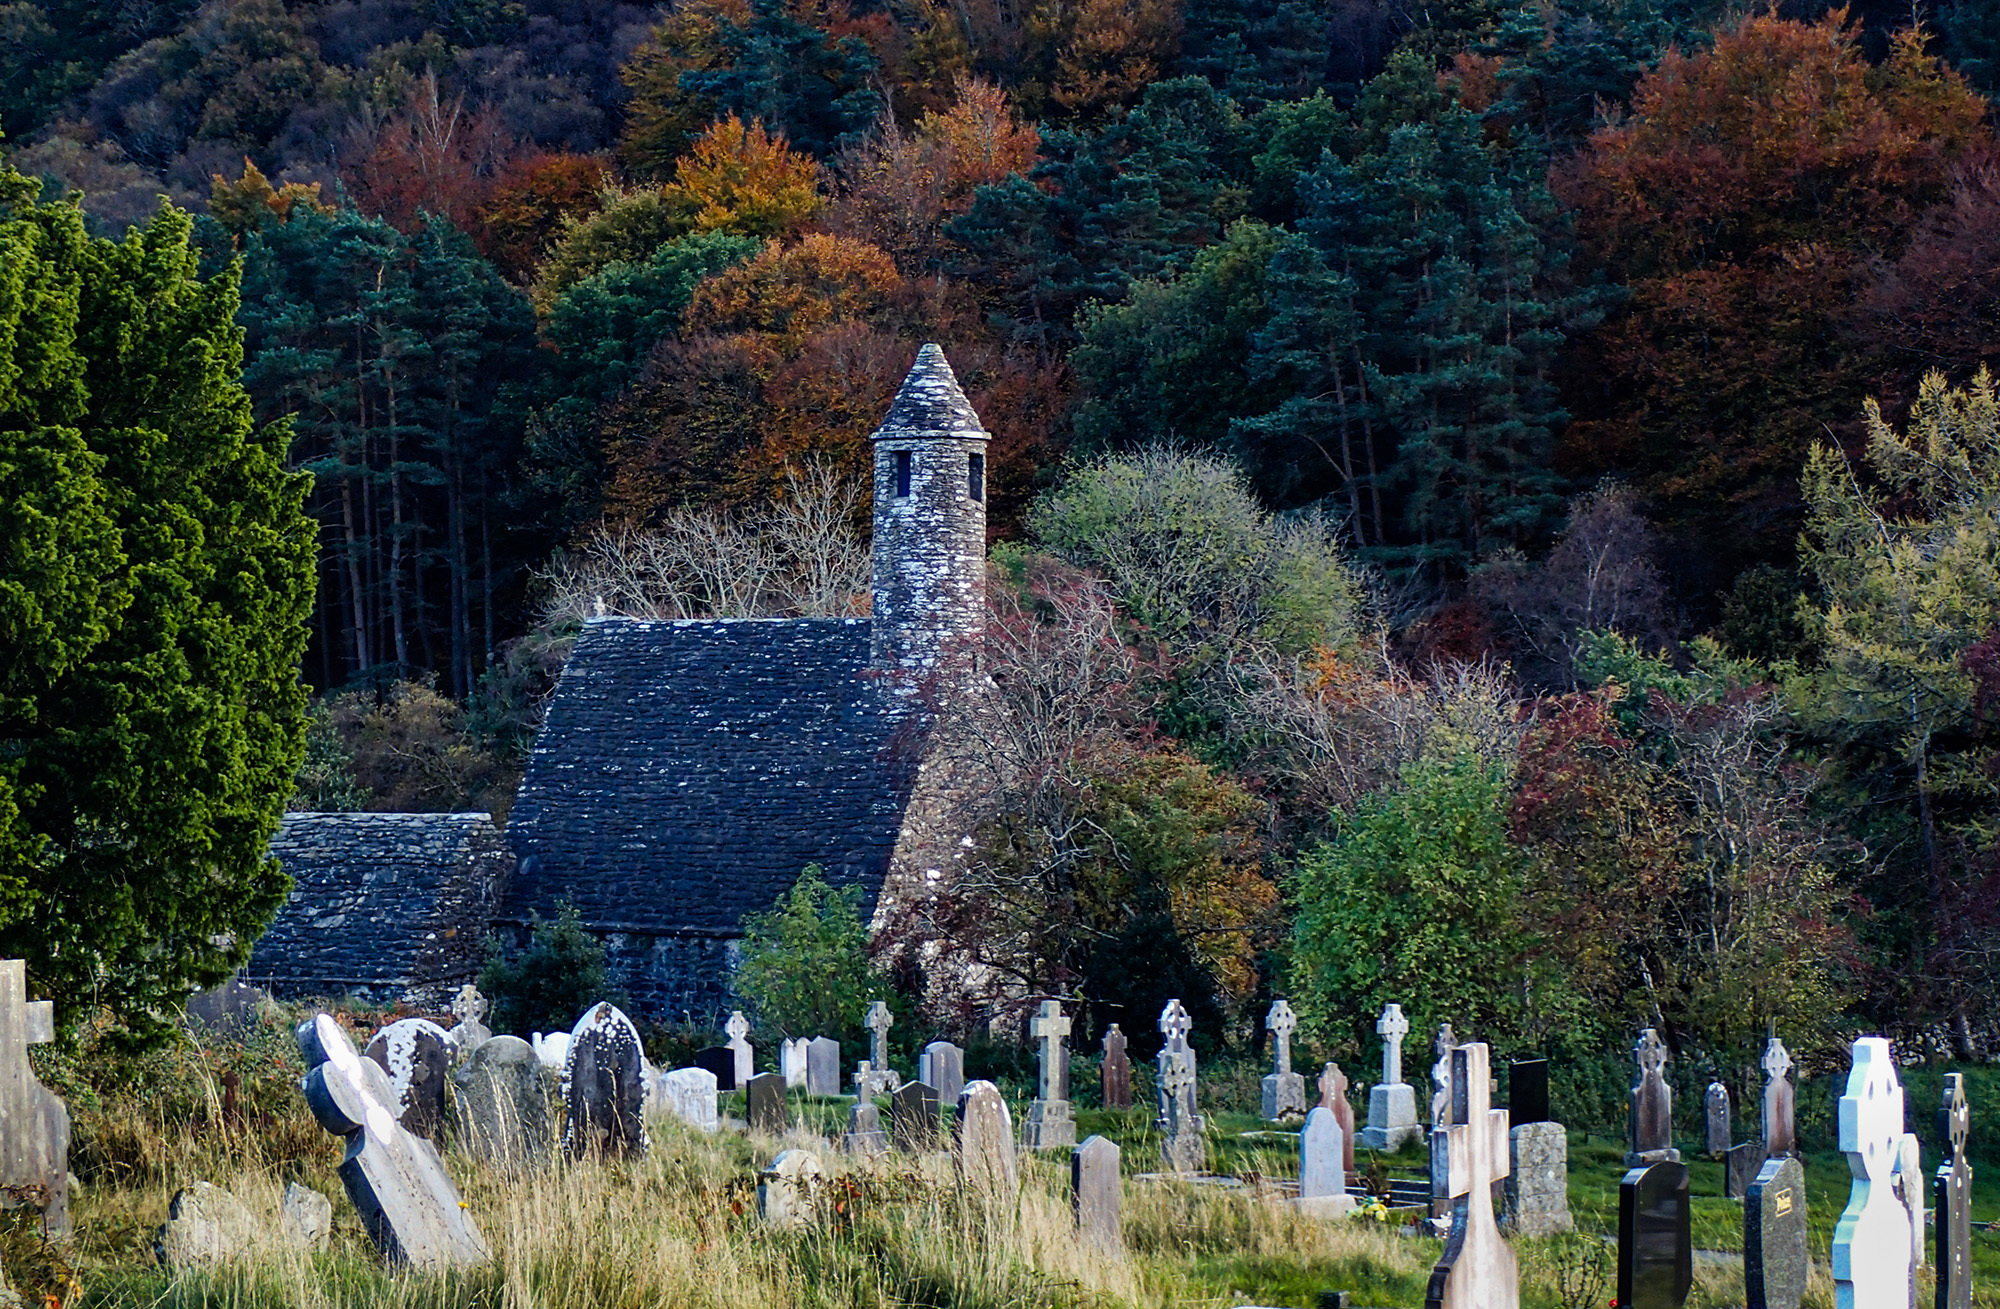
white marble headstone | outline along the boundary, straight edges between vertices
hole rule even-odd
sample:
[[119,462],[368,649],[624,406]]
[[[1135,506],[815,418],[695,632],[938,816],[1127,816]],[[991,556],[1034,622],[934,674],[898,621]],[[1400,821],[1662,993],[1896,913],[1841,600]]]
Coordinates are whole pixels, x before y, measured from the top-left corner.
[[1831,1250],[1837,1309],[1904,1309],[1909,1304],[1913,1277],[1910,1213],[1895,1192],[1894,1178],[1903,1148],[1904,1095],[1887,1039],[1866,1036],[1853,1043],[1851,1071],[1838,1105],[1838,1136],[1853,1177],[1849,1200],[1835,1227]]

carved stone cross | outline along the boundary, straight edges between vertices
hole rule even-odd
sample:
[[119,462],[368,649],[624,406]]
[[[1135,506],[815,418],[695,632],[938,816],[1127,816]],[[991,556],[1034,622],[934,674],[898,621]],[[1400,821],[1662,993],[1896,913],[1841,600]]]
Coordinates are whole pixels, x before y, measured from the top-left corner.
[[1444,1126],[1450,1123],[1453,1071],[1453,1052],[1456,1048],[1454,1035],[1450,1022],[1442,1024],[1433,1046],[1439,1058],[1433,1068],[1432,1078],[1434,1090],[1432,1110],[1432,1126]]
[[1830,1253],[1838,1305],[1866,1309],[1870,1306],[1902,1306],[1910,1303],[1913,1276],[1911,1214],[1894,1190],[1894,1173],[1903,1148],[1904,1096],[1887,1039],[1866,1036],[1853,1042],[1851,1071],[1838,1106],[1838,1139],[1853,1176],[1850,1198],[1835,1227]]
[[887,1069],[889,1065],[887,1033],[894,1023],[893,1016],[885,1002],[877,999],[866,1013],[865,1024],[871,1032],[871,1054],[873,1067],[878,1071]]
[[24,1200],[40,1205],[46,1231],[65,1235],[70,1229],[68,1199],[70,1119],[64,1101],[41,1085],[28,1060],[28,1046],[53,1042],[55,1031],[52,1001],[27,1001],[24,960],[0,960],[0,1104],[0,1186],[4,1186],[6,1208]]
[[1169,1045],[1184,1046],[1193,1022],[1179,999],[1170,999],[1162,1011],[1157,1028],[1167,1038]]
[[1673,1148],[1671,1111],[1672,1091],[1662,1074],[1668,1059],[1668,1049],[1653,1028],[1646,1028],[1633,1048],[1639,1076],[1630,1093],[1630,1147],[1626,1160],[1628,1166],[1635,1167],[1643,1163],[1679,1162],[1679,1152]]
[[1399,1004],[1391,1003],[1386,1006],[1376,1026],[1376,1031],[1384,1038],[1383,1067],[1383,1085],[1395,1085],[1402,1083],[1401,1048],[1404,1038],[1410,1030],[1409,1024],[1403,1015]]
[[1288,1074],[1292,1071],[1291,1038],[1296,1028],[1296,1018],[1287,1001],[1280,999],[1273,1004],[1267,1015],[1267,1028],[1272,1034],[1276,1043],[1275,1072],[1280,1075]]
[[490,1007],[489,1003],[475,985],[468,983],[459,989],[451,1010],[452,1014],[462,1023],[482,1021]]
[[1063,1099],[1060,1080],[1062,1042],[1070,1033],[1072,1024],[1057,1000],[1043,1000],[1031,1022],[1030,1032],[1040,1046],[1040,1100],[1051,1101]]
[[1763,1138],[1767,1156],[1774,1157],[1792,1154],[1796,1149],[1794,1108],[1795,1091],[1787,1075],[1792,1066],[1792,1058],[1781,1040],[1774,1035],[1769,1036],[1762,1063],[1767,1079],[1763,1099]]
[[732,1011],[730,1018],[726,1023],[723,1030],[732,1043],[746,1038],[750,1030],[750,1024],[741,1011]]
[[1946,1073],[1937,1126],[1948,1147],[1935,1176],[1934,1201],[1935,1206],[1937,1309],[1971,1309],[1970,1243],[1970,1193],[1972,1170],[1964,1155],[1971,1117],[1964,1091],[1964,1074]]
[[1499,1232],[1492,1206],[1492,1184],[1510,1175],[1509,1111],[1490,1108],[1489,1050],[1483,1043],[1458,1046],[1449,1053],[1453,1125],[1447,1129],[1448,1189],[1454,1208],[1451,1232],[1439,1262],[1434,1268],[1426,1299],[1427,1309],[1515,1309],[1519,1302],[1518,1267],[1513,1252]]

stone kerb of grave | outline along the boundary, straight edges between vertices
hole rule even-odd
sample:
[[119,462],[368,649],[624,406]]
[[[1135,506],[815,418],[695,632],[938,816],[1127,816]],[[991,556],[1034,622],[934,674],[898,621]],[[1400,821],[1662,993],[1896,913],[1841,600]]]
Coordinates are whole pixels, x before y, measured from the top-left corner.
[[1838,1303],[1845,1309],[1901,1308],[1909,1303],[1913,1276],[1910,1212],[1894,1192],[1894,1176],[1903,1145],[1904,1095],[1887,1040],[1868,1036],[1853,1042],[1851,1071],[1838,1105],[1838,1143],[1848,1159],[1853,1179],[1849,1200],[1836,1224],[1830,1253]]
[[367,1047],[364,1055],[383,1067],[395,1092],[399,1122],[407,1129],[435,1143],[441,1144],[453,1051],[450,1035],[436,1024],[420,1017],[394,1021],[378,1031]]
[[1445,1129],[1448,1190],[1453,1205],[1451,1229],[1442,1256],[1433,1270],[1426,1298],[1426,1309],[1515,1309],[1519,1301],[1518,1267],[1513,1251],[1501,1234],[1492,1207],[1493,1182],[1504,1179],[1510,1166],[1508,1111],[1490,1108],[1489,1048],[1481,1042],[1454,1047],[1451,1056],[1452,1125]]
[[5,1208],[28,1202],[39,1205],[47,1232],[60,1236],[70,1230],[68,1197],[70,1121],[65,1102],[39,1082],[28,1059],[27,1046],[54,1041],[54,1009],[51,1001],[27,1001],[24,960],[0,960],[0,1125],[0,1196]]
[[309,1107],[322,1126],[348,1143],[338,1171],[365,1228],[387,1261],[421,1268],[464,1267],[487,1261],[489,1250],[446,1174],[434,1146],[399,1126],[393,1110],[394,1093],[381,1066],[360,1056],[331,1016],[322,1013],[298,1029],[299,1048],[308,1070],[301,1084]]
[[572,1032],[563,1076],[562,1097],[565,1110],[563,1144],[567,1157],[631,1158],[644,1156],[650,1144],[644,1118],[643,1048],[636,1027],[621,1010],[605,1001],[585,1012]]
[[1382,1081],[1371,1089],[1367,1124],[1361,1134],[1361,1143],[1373,1150],[1393,1152],[1407,1143],[1422,1138],[1423,1128],[1416,1117],[1414,1089],[1402,1081],[1401,1042],[1411,1029],[1398,1004],[1386,1006],[1375,1028],[1384,1042]]
[[531,1046],[516,1036],[498,1036],[481,1043],[451,1077],[460,1137],[467,1151],[489,1167],[510,1175],[541,1162],[550,1149],[552,1129],[544,1071]]

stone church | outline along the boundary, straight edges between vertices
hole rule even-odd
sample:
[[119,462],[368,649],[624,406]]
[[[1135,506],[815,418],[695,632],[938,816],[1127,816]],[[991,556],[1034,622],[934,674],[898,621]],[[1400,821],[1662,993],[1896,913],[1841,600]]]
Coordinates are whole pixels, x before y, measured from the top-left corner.
[[289,814],[273,846],[297,884],[245,970],[249,980],[284,997],[351,993],[435,1008],[476,971],[489,931],[520,940],[534,915],[549,919],[567,902],[605,945],[614,983],[647,1018],[709,1020],[722,1006],[744,915],[769,909],[811,863],[834,885],[861,887],[863,913],[878,915],[899,891],[920,888],[950,825],[948,800],[921,767],[921,683],[984,615],[986,433],[937,345],[924,345],[873,441],[872,617],[859,619],[588,620],[552,696],[504,834],[483,815]]

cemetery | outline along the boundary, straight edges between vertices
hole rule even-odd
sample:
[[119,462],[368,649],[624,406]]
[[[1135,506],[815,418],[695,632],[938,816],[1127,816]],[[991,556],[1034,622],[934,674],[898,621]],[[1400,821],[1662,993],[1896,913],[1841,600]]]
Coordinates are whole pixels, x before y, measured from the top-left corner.
[[[9,1199],[0,1256],[15,1291],[50,1304],[1141,1305],[1471,1308],[2000,1305],[2000,1168],[1980,1147],[1980,1107],[2000,1086],[1989,1070],[1901,1065],[1885,1039],[1857,1038],[1846,1066],[1800,1074],[1779,1037],[1768,1038],[1758,1086],[1729,1098],[1678,1067],[1654,1030],[1634,1034],[1625,1123],[1562,1123],[1548,1061],[1500,1059],[1484,1042],[1440,1031],[1428,1077],[1411,1084],[1400,1011],[1383,1014],[1377,1067],[1308,1064],[1284,1000],[1272,1005],[1262,1064],[1202,1060],[1176,1000],[1147,1038],[1109,1029],[1087,1043],[1058,1000],[1023,1012],[1018,1044],[960,1044],[871,1008],[865,1047],[806,1037],[770,1039],[737,1013],[717,1032],[646,1032],[610,1002],[591,1006],[568,1034],[492,1035],[480,993],[464,987],[447,1014],[298,1006],[251,995],[225,1019],[191,1020],[186,1041],[147,1060],[146,1100],[98,1094],[80,1056],[51,1054],[15,964],[0,969],[0,1056],[9,1060],[0,1151]],[[1369,1143],[1402,1117],[1402,1103],[1427,1105],[1415,1136],[1386,1151]],[[722,1059],[692,1063],[706,1039]]]

